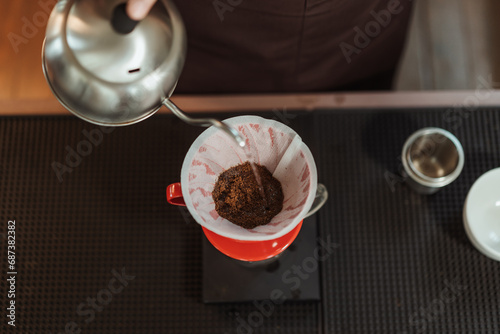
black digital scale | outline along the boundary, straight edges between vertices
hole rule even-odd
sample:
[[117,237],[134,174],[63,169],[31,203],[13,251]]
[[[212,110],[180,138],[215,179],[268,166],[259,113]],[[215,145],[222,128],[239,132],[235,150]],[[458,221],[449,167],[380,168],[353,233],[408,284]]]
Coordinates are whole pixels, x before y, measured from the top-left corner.
[[317,234],[316,217],[312,216],[304,220],[302,227],[296,239],[284,252],[272,258],[263,261],[251,262],[240,261],[229,257],[219,251],[207,239],[203,234],[203,301],[206,303],[237,302],[263,300],[271,300],[277,303],[292,300],[320,300],[320,276],[319,272],[321,264],[315,257],[315,249],[323,247],[317,240]]

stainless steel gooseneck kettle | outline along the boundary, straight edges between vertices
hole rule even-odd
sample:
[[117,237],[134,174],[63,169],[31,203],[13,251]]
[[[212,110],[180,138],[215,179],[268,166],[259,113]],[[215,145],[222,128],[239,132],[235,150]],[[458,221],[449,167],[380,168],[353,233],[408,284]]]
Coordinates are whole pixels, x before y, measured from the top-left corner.
[[108,126],[121,126],[136,123],[154,114],[163,104],[184,121],[193,124],[204,126],[215,125],[236,139],[240,145],[244,147],[244,141],[237,131],[214,119],[196,119],[187,116],[169,100],[183,68],[187,44],[186,32],[180,15],[173,3],[168,0],[159,0],[144,20],[138,22],[130,20],[125,13],[125,0],[60,0],[54,8],[48,22],[42,53],[42,65],[45,77],[53,93],[62,105],[77,116],[91,123]]

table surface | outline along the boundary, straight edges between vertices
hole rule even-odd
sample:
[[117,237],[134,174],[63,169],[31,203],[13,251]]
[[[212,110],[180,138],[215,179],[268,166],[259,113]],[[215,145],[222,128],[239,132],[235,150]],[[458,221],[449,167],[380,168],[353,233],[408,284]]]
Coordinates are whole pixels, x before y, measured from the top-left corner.
[[[174,94],[171,99],[186,112],[244,112],[288,110],[345,109],[358,109],[388,108],[397,109],[438,107],[449,108],[463,107],[469,109],[480,107],[500,106],[500,91],[488,88],[480,85],[476,90],[452,91],[410,91],[360,92],[265,94],[221,95],[182,95]],[[0,99],[0,115],[67,115],[68,111],[57,101],[55,97],[44,98]],[[166,108],[162,107],[159,113],[169,113]]]
[[[86,333],[270,333],[498,333],[500,329],[500,266],[480,253],[468,242],[462,223],[462,205],[472,184],[481,174],[500,165],[500,115],[496,109],[428,108],[397,110],[390,108],[326,109],[313,112],[281,109],[258,114],[284,122],[299,133],[315,157],[320,181],[329,188],[330,200],[316,215],[321,241],[333,244],[332,253],[320,263],[322,301],[318,302],[286,302],[266,311],[260,303],[235,303],[208,305],[202,303],[201,228],[183,211],[165,203],[165,185],[179,180],[183,156],[202,129],[189,126],[169,115],[156,115],[136,125],[108,131],[70,116],[17,116],[0,118],[1,185],[0,200],[2,219],[1,233],[5,238],[8,220],[16,220],[17,293],[17,331],[24,333],[62,332],[73,322]],[[404,140],[414,131],[425,126],[436,126],[451,130],[463,144],[466,160],[462,175],[453,183],[433,196],[423,196],[412,192],[398,175],[401,163],[399,157]],[[0,290],[7,291],[6,270],[3,264]],[[119,293],[108,292],[119,287],[124,275],[130,277]],[[7,258],[6,247],[1,247],[2,260]],[[222,119],[233,115],[225,113],[214,115]],[[89,306],[95,298],[98,307]]]

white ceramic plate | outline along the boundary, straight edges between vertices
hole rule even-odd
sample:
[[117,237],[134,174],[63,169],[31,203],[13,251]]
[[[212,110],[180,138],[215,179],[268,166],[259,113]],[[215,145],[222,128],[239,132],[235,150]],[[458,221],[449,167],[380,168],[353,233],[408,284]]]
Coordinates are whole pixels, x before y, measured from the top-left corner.
[[463,217],[465,230],[472,244],[481,252],[485,255],[495,260],[500,261],[500,167],[487,172],[477,179],[471,188],[464,204]]

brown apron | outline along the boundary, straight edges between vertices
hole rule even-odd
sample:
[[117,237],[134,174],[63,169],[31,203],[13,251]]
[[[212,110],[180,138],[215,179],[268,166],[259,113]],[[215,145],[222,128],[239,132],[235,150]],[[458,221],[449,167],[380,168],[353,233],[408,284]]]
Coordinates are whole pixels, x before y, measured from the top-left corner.
[[186,26],[188,37],[188,51],[185,66],[175,93],[247,93],[328,91],[342,89],[384,89],[396,66],[403,47],[411,9],[411,0],[256,0],[175,0]]

